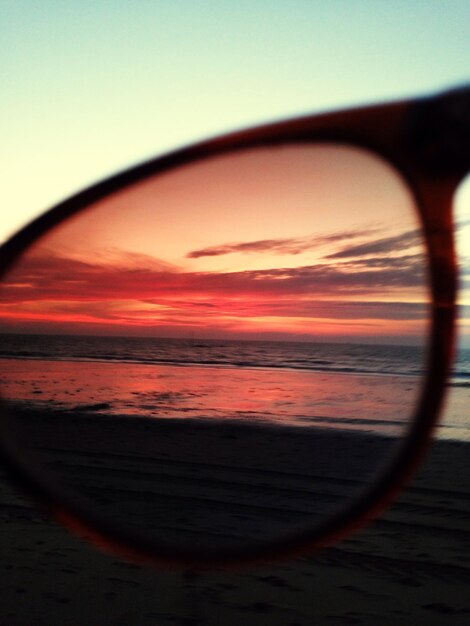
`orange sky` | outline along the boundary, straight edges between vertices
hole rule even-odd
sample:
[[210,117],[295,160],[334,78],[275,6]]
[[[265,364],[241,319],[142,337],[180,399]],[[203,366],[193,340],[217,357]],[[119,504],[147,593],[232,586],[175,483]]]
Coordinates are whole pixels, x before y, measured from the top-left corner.
[[410,194],[399,177],[376,157],[349,147],[323,145],[256,150],[207,161],[152,179],[97,204],[40,240],[10,271],[0,295],[0,327],[1,331],[180,336],[305,339],[362,338],[412,340],[421,334],[427,298],[422,243],[417,233],[418,223]]

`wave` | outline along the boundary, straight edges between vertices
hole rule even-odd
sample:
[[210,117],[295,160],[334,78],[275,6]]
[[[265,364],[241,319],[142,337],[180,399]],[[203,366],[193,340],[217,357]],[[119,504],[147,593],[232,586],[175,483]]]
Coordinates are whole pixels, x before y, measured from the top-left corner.
[[14,353],[0,352],[0,358],[7,359],[88,362],[95,362],[142,365],[163,365],[179,367],[197,366],[204,367],[221,367],[247,369],[278,369],[329,373],[367,375],[400,376],[424,376],[424,370],[406,371],[399,369],[385,369],[335,365],[326,363],[322,364],[315,363],[309,364],[305,362],[298,363],[294,362],[245,361],[226,359],[188,358],[180,359],[170,357],[166,358],[162,357],[158,358],[133,357],[129,355],[120,356],[109,354],[103,354],[90,356],[76,355],[59,355],[22,352]]
[[[0,358],[87,362],[102,362],[118,364],[189,366],[250,369],[288,370],[351,375],[375,375],[414,377],[425,376],[424,351],[416,346],[310,343],[305,342],[206,340],[112,337],[97,337],[21,335],[1,335],[0,340]],[[448,385],[466,387],[470,378],[470,351],[466,350],[460,356]]]

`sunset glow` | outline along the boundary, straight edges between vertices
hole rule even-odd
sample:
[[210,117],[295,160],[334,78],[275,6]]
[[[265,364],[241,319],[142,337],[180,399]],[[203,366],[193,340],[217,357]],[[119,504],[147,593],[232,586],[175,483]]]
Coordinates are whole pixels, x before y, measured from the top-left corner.
[[37,242],[7,275],[1,292],[0,313],[1,331],[94,334],[133,334],[173,337],[296,339],[302,340],[337,339],[416,342],[425,330],[427,293],[424,254],[415,212],[409,192],[394,170],[371,154],[344,146],[321,145],[313,147],[294,146],[272,150],[258,150],[202,162],[147,181],[94,205]]

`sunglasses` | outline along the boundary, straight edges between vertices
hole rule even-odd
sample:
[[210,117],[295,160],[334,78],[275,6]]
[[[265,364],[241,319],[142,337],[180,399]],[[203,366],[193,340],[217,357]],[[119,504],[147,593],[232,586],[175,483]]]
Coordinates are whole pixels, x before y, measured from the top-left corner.
[[438,418],[452,359],[457,279],[451,207],[456,190],[470,169],[470,92],[465,87],[434,96],[284,121],[217,138],[159,157],[100,182],[59,204],[17,233],[0,249],[1,456],[13,478],[62,522],[101,547],[145,561],[207,567],[268,560],[305,553],[337,540],[375,517],[394,498],[420,462]]

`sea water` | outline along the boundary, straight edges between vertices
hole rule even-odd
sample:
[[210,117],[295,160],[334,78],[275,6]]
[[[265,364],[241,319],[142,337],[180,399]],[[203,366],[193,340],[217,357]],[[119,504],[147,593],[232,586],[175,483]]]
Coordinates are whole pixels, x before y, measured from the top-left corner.
[[[188,418],[264,422],[309,427],[352,429],[391,435],[402,434],[409,424],[420,395],[425,372],[425,355],[422,348],[415,346],[273,341],[253,341],[84,336],[16,335],[0,335],[0,358],[1,394],[6,400],[22,402],[41,409],[76,411],[166,419]],[[470,425],[465,415],[470,397],[470,350],[463,349],[459,353],[449,385],[450,392],[444,418],[437,430],[438,437],[470,440]]]

